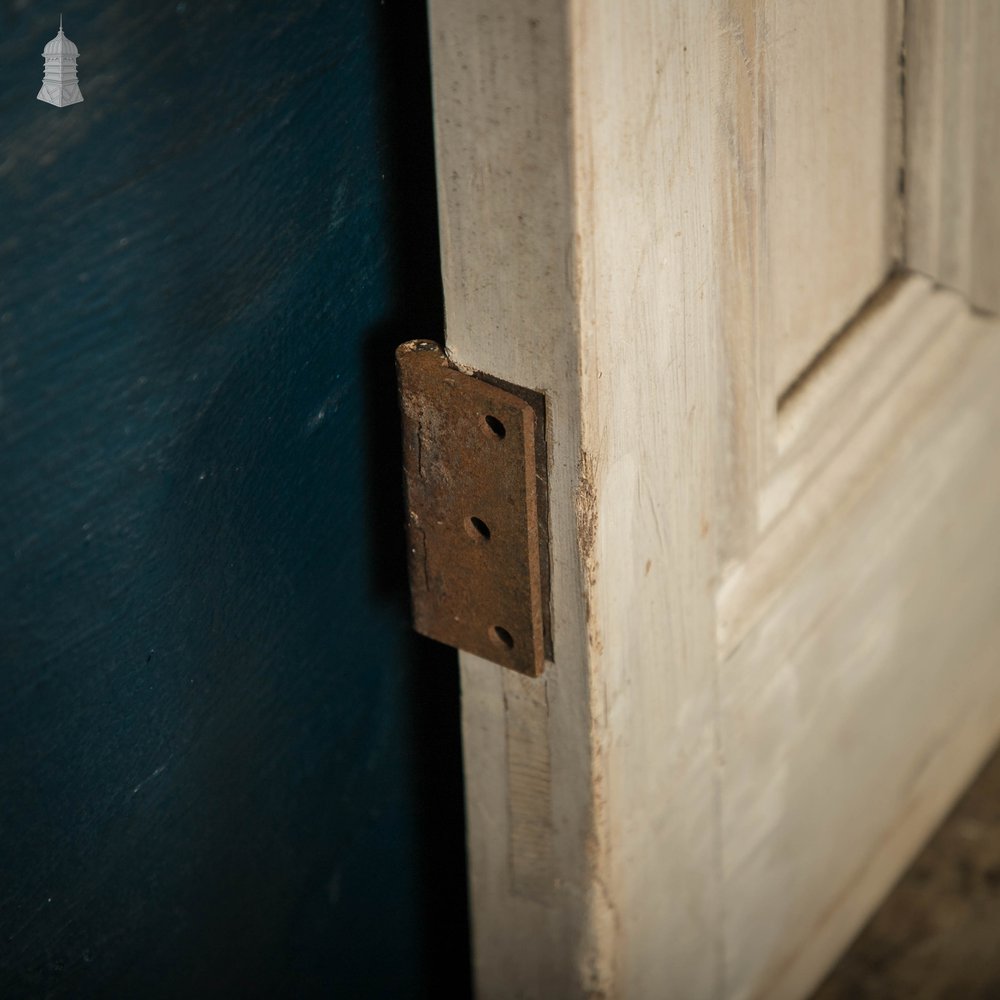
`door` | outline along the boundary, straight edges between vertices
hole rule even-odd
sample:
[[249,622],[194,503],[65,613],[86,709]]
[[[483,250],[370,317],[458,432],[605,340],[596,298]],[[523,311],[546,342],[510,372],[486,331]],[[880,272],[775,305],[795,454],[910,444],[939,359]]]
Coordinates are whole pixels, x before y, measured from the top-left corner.
[[416,325],[440,326],[429,86],[424,13],[342,2],[136,4],[82,0],[63,7],[65,34],[78,46],[82,103],[60,108],[38,100],[44,46],[58,31],[58,6],[0,3],[0,992],[4,997],[417,996],[467,984],[463,827],[454,655],[412,636],[408,621],[393,348]]
[[554,660],[536,681],[462,655],[463,715],[476,978],[481,996],[804,997],[845,946],[995,743],[1000,725],[1000,535],[1000,330],[992,314],[1000,301],[997,81],[998,8],[990,3],[685,0],[523,0],[498,8],[487,0],[431,0],[431,32],[448,345],[455,360],[547,395]]

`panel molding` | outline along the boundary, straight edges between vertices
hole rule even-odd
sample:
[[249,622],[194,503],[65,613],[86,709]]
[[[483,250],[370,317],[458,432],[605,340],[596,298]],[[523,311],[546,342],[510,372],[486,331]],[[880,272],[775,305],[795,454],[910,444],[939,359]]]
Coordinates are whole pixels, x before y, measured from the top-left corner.
[[838,451],[849,446],[869,412],[893,392],[898,381],[940,331],[965,307],[959,295],[936,287],[927,278],[911,273],[901,273],[886,283],[829,348],[779,408],[776,430],[778,458],[759,496],[758,525],[762,534],[793,504],[811,478],[832,461]]
[[[855,480],[822,510],[824,482],[808,498],[814,517],[811,543],[787,562],[774,550],[772,567],[785,583],[745,632],[722,667],[723,831],[730,997],[803,997],[963,787],[974,766],[994,747],[1000,726],[996,602],[1000,587],[1000,538],[993,529],[1000,496],[997,443],[1000,432],[1000,325],[964,312],[938,338],[891,399],[872,417],[867,456],[854,467]],[[847,452],[831,473],[847,480],[852,475]]]
[[825,353],[847,323],[897,269],[903,256],[903,103],[900,61],[903,42],[902,0],[874,4],[863,0],[837,5],[762,1],[716,3],[719,24],[716,59],[718,112],[713,116],[720,167],[718,176],[720,341],[726,376],[720,458],[725,467],[718,481],[720,509],[716,533],[720,561],[724,566],[748,557],[760,532],[756,498],[778,460],[776,414],[777,401]]
[[[916,412],[927,405],[969,366],[978,343],[997,334],[995,328],[979,322],[956,293],[936,288],[928,292],[924,278],[908,282],[907,311],[899,318],[887,309],[875,326],[881,327],[883,343],[895,342],[870,389],[881,389],[881,393],[868,391],[875,405],[869,412],[843,413],[853,400],[847,385],[843,394],[829,399],[823,418],[814,420],[812,427],[827,439],[813,441],[823,460],[807,458],[791,466],[788,474],[798,488],[786,487],[779,479],[776,488],[796,498],[788,502],[745,562],[730,566],[717,594],[717,636],[721,658],[727,660],[774,602],[793,568],[806,558],[828,526],[838,524],[878,478],[886,460]],[[851,420],[849,433],[844,433],[835,422],[840,414]],[[917,346],[907,358],[906,343]]]

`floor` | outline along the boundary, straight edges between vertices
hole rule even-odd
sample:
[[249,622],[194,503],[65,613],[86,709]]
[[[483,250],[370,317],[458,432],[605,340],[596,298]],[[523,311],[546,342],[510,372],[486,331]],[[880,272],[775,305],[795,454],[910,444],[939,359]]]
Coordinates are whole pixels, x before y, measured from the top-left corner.
[[994,1000],[1000,1000],[1000,752],[987,765],[926,848],[814,996],[813,1000]]

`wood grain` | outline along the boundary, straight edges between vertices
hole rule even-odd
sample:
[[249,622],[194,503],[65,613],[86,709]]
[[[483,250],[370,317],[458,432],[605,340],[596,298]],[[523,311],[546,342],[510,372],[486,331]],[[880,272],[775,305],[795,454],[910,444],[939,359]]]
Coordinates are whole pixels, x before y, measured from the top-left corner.
[[1000,6],[990,0],[956,0],[946,3],[929,0],[909,0],[907,5],[906,52],[906,264],[963,293],[978,308],[994,312],[1000,309],[1000,178],[996,166],[1000,152],[1000,130],[996,110],[1000,103],[1000,75],[995,71],[1000,44]]
[[[994,329],[975,319],[959,296],[919,277],[903,277],[859,314],[901,256],[900,3],[858,4],[842,19],[820,4],[520,1],[500,12],[487,1],[432,0],[437,143],[449,346],[457,360],[545,391],[548,398],[556,661],[541,680],[497,676],[485,662],[462,658],[476,977],[481,996],[730,997],[803,996],[863,919],[997,735],[1000,681],[990,667],[998,638],[989,612],[1000,590],[990,513],[1000,501],[997,455],[1000,361]],[[784,389],[838,331],[839,340],[777,408]],[[515,857],[552,883],[517,876]]]
[[594,727],[585,584],[573,497],[590,495],[581,459],[579,323],[576,306],[573,179],[570,128],[569,28],[564,0],[516,0],[500,7],[490,0],[430,0],[430,16],[443,270],[447,320],[447,347],[456,361],[546,394],[548,426],[551,509],[553,642],[559,657],[540,680],[496,676],[490,663],[462,654],[463,722],[473,935],[477,986],[480,997],[547,996],[604,989],[610,985],[607,928],[611,919],[598,844]]
[[719,501],[718,544],[723,564],[747,556],[758,533],[757,495],[777,459],[775,416],[779,401],[858,314],[902,259],[903,224],[900,182],[903,165],[901,72],[902,4],[897,0],[875,4],[859,0],[832,5],[815,0],[790,3],[769,1],[715,3],[718,33],[713,39],[716,156],[718,160],[718,294],[722,317],[720,334],[726,378]]
[[780,392],[789,386],[838,329],[881,284],[903,252],[899,178],[903,163],[899,58],[902,44],[902,0],[874,3],[864,0],[832,4],[817,0],[766,4],[765,60],[770,65],[764,98],[770,113],[763,122],[765,225],[763,236],[767,257],[766,291],[772,296],[770,337],[774,338],[775,381]]
[[932,341],[965,306],[958,294],[936,288],[924,277],[907,273],[887,284],[827,351],[779,412],[777,424],[777,460],[759,495],[759,516],[762,533],[787,511],[814,476],[820,475],[834,460],[839,448],[856,448],[858,437],[875,408],[887,398],[899,395],[896,389],[912,365],[923,357]]
[[1000,499],[995,447],[1000,433],[1000,402],[989,387],[1000,375],[997,328],[959,314],[885,400],[860,432],[793,508],[784,541],[765,539],[757,559],[770,562],[769,605],[733,642],[723,675],[724,793],[729,996],[801,997],[888,887],[996,740],[1000,705],[995,608],[1000,586],[1000,547],[990,526]]

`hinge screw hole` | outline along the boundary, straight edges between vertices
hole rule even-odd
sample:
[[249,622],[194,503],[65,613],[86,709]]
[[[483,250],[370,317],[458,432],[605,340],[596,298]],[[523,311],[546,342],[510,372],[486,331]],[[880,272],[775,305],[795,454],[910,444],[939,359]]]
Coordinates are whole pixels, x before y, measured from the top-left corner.
[[502,440],[506,434],[506,429],[504,424],[500,419],[490,414],[488,414],[483,417],[486,434],[498,440]]
[[471,516],[465,520],[465,527],[466,533],[476,541],[488,541],[491,537],[491,530],[487,524],[481,519],[475,516]]
[[512,649],[514,645],[514,640],[510,633],[506,629],[501,626],[491,626],[488,631],[489,637],[492,643],[499,647],[507,649]]

